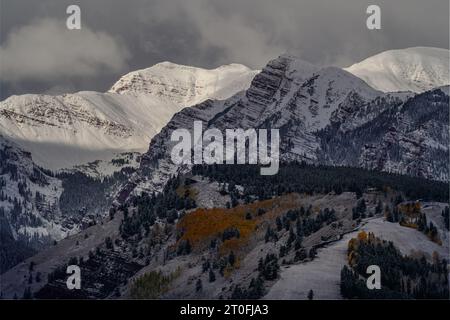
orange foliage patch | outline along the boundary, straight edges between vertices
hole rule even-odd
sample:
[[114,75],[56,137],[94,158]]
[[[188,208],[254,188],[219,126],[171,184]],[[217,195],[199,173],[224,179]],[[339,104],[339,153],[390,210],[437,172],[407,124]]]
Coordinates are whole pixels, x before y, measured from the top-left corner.
[[220,254],[223,255],[227,254],[227,253],[232,251],[236,252],[240,249],[243,244],[241,238],[231,238],[233,239],[229,239],[223,242],[222,246],[220,248]]
[[400,223],[401,226],[417,229],[418,227],[417,222],[421,212],[421,205],[418,201],[413,203],[409,203],[403,204],[398,205],[398,208],[403,215],[404,215],[403,219]]
[[416,202],[412,203],[408,203],[399,205],[399,210],[406,215],[416,215],[420,214],[421,210],[421,206],[420,202]]
[[368,237],[366,232],[364,231],[360,231],[362,232],[359,232],[357,236],[359,241],[366,241]]
[[234,227],[238,229],[240,233],[240,238],[247,238],[255,228],[256,224],[254,220],[245,220],[245,213],[240,210],[232,209],[228,210],[227,209],[198,209],[188,214],[178,223],[177,227],[185,232],[184,233],[181,239],[188,240],[194,246],[205,240],[212,238],[220,234],[226,229],[230,227]]
[[[227,240],[223,243],[220,249],[220,254],[226,254],[231,251],[236,252],[246,244],[249,238],[257,229],[259,224],[265,220],[271,220],[280,214],[299,205],[299,196],[295,194],[291,194],[276,198],[237,206],[237,207],[228,209],[224,208],[217,208],[209,209],[199,208],[187,214],[181,219],[177,225],[178,230],[184,232],[179,241],[184,240],[188,240],[194,248],[209,245],[210,240],[219,236],[228,228],[235,228],[239,230],[240,237]],[[266,209],[266,213],[260,216],[257,213],[260,208]],[[248,220],[246,218],[247,213],[252,214],[252,219]]]
[[375,243],[379,243],[383,242],[379,239],[375,237],[374,233],[370,233],[370,231],[368,234],[363,230],[357,234],[357,238],[353,238],[349,240],[348,244],[347,255],[349,265],[352,266],[355,264],[355,260],[357,257],[357,251],[359,247],[359,245],[363,242]]

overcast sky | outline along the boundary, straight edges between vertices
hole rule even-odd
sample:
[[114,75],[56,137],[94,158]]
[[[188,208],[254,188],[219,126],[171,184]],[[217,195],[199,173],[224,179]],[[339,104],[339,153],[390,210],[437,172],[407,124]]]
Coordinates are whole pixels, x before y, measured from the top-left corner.
[[[287,51],[317,65],[347,66],[384,50],[420,46],[448,48],[449,34],[449,0],[230,0],[47,0],[0,0],[1,23],[0,34],[0,44],[1,100],[12,94],[19,94],[28,92],[53,94],[83,90],[105,91],[123,74],[164,61],[210,68],[229,63],[241,63],[253,68],[261,68],[271,59]],[[66,9],[69,4],[78,4],[81,8],[82,30],[67,30],[65,23],[67,16]],[[366,28],[366,7],[371,4],[380,5],[382,29],[373,31]]]

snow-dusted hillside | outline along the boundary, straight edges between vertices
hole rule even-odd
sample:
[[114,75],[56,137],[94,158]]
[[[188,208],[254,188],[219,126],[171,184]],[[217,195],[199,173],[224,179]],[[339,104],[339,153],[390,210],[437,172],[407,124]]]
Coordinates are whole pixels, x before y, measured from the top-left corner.
[[246,92],[224,101],[208,101],[183,110],[175,115],[167,125],[153,138],[148,151],[143,155],[139,171],[123,190],[120,199],[124,199],[137,186],[136,192],[143,190],[159,191],[171,175],[186,168],[173,164],[170,157],[172,143],[170,139],[172,130],[179,128],[193,128],[194,121],[200,120],[211,128],[222,130],[230,128],[278,128],[281,132],[280,156],[282,161],[303,161],[338,166],[349,166],[386,171],[444,181],[448,178],[448,120],[448,95],[440,89],[417,95],[410,93],[384,93],[374,89],[361,79],[346,71],[335,67],[317,68],[291,55],[283,55],[268,63],[254,79]]
[[171,147],[170,136],[173,129],[178,128],[192,128],[194,120],[200,120],[220,129],[231,128],[286,127],[285,133],[283,138],[288,139],[292,136],[292,143],[298,150],[299,157],[311,158],[315,156],[313,152],[319,145],[317,139],[311,135],[312,131],[322,128],[330,122],[330,115],[351,91],[358,92],[370,99],[375,98],[380,93],[370,87],[358,78],[342,70],[335,68],[321,69],[290,55],[283,55],[271,61],[260,73],[256,75],[249,89],[243,94],[235,96],[225,101],[207,101],[177,113],[158,135],[152,140],[149,150],[143,155],[141,163],[141,170],[125,188],[122,194],[126,194],[137,185],[137,192],[143,189],[159,191],[169,176],[181,168],[171,162],[170,155]]
[[[90,177],[77,171],[64,172],[57,175],[41,168],[34,163],[31,153],[22,149],[16,144],[6,139],[0,134],[0,261],[0,273],[27,257],[35,251],[46,247],[53,243],[96,223],[106,215],[116,192],[121,184],[132,170],[122,170],[109,177],[102,179]],[[135,161],[135,154],[128,153],[123,155],[110,165],[117,167]],[[89,172],[90,168],[80,168],[81,171],[93,174]]]
[[142,152],[152,136],[160,130],[173,114],[181,109],[179,105],[170,101],[142,95],[137,96],[121,95],[112,93],[81,92],[74,94],[68,94],[59,96],[39,95],[24,95],[11,97],[0,103],[0,123],[1,133],[18,144],[26,150],[31,152],[36,162],[43,167],[54,170],[71,167],[97,160],[104,160],[113,158],[116,154],[124,152]]
[[[441,257],[448,259],[449,254],[448,241],[441,246],[433,242],[422,233],[414,229],[400,226],[398,223],[391,223],[386,221],[382,218],[371,218],[363,222],[363,224],[357,231],[344,235],[342,239],[326,247],[319,250],[317,259],[307,263],[293,265],[286,267],[282,267],[280,278],[269,291],[264,299],[307,299],[308,290],[312,289],[316,299],[342,299],[339,286],[340,284],[340,272],[343,266],[348,264],[347,252],[349,239],[356,238],[359,231],[371,232],[381,239],[392,242],[400,251],[403,255],[412,255],[416,252],[420,252],[431,260],[433,252],[437,252]],[[438,215],[446,204],[435,204],[433,213]],[[441,235],[447,237],[448,231],[440,229],[439,231]],[[427,215],[431,213],[432,210],[428,210]]]
[[[11,240],[2,247],[2,270],[18,262],[32,252],[81,229],[106,213],[110,205],[109,200],[131,170],[120,171],[124,167],[138,167],[141,154],[147,149],[151,138],[161,130],[175,113],[190,105],[208,99],[226,99],[238,92],[247,89],[253,76],[257,73],[241,65],[231,65],[208,70],[163,63],[151,68],[124,76],[108,93],[84,92],[54,96],[38,94],[12,96],[0,103],[0,213],[2,238]],[[40,167],[62,173],[56,179]],[[133,74],[143,75],[144,84],[136,83]],[[95,177],[109,177],[105,179],[92,179],[84,176],[78,172]],[[20,249],[21,254],[14,255]]]
[[38,247],[54,239],[58,240],[64,238],[70,231],[70,229],[60,224],[61,220],[61,212],[59,208],[59,198],[63,190],[61,180],[50,176],[44,172],[33,163],[30,153],[22,150],[17,145],[5,140],[0,134],[0,209],[8,222],[12,235],[16,240],[21,239],[31,244],[29,245]]
[[449,50],[429,47],[414,47],[403,49],[386,51],[368,58],[345,69],[349,72],[361,78],[374,88],[385,92],[406,91],[421,92],[449,84]]
[[181,106],[190,106],[201,102],[208,99],[215,99],[222,100],[227,98],[242,90],[246,90],[249,86],[252,79],[259,71],[250,69],[243,65],[239,64],[224,65],[211,70],[175,64],[168,62],[162,62],[149,68],[131,72],[118,80],[112,87],[109,92],[124,94],[149,94],[155,97],[160,97],[172,101]]
[[[210,98],[225,99],[240,91],[247,89],[255,72],[241,65],[230,65],[211,70],[206,70],[166,63],[161,63],[151,68],[129,74],[120,79],[108,93],[86,92],[56,96],[30,94],[10,97],[0,103],[0,133],[26,150],[31,152],[36,163],[46,168],[55,170],[88,164],[97,161],[108,164],[113,158],[120,158],[124,152],[144,152],[153,136],[158,133],[174,114],[192,103],[197,103]],[[115,170],[114,166],[103,165],[93,170],[109,173]],[[141,79],[142,83],[135,80]]]

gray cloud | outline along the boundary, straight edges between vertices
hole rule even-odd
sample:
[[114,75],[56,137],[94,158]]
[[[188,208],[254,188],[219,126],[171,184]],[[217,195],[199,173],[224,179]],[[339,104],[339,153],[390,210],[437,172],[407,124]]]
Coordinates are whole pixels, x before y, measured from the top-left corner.
[[[93,69],[95,74],[76,77],[72,76],[56,81],[28,80],[13,85],[5,84],[2,96],[14,93],[62,88],[105,90],[124,72],[147,67],[164,60],[209,68],[232,62],[242,63],[254,68],[261,68],[271,59],[284,52],[289,52],[315,64],[346,66],[384,50],[417,46],[430,46],[448,48],[449,28],[449,5],[448,0],[342,0],[149,0],[57,0],[28,1],[24,0],[5,0],[2,6],[3,31],[0,35],[0,42],[3,49],[11,33],[37,19],[66,19],[65,9],[70,4],[76,3],[81,6],[83,27],[88,26],[96,33],[114,35],[114,42],[125,44],[131,57],[120,71],[110,64]],[[365,27],[366,9],[369,4],[379,4],[382,14],[382,30],[370,31]],[[86,55],[85,59],[95,61],[95,56]],[[101,57],[100,53],[96,51],[96,57]],[[57,51],[56,45],[52,50]]]
[[64,21],[46,18],[19,28],[9,34],[4,44],[0,48],[1,63],[0,70],[2,74],[7,75],[5,80],[13,83],[25,80],[35,80],[46,79],[46,81],[59,81],[66,77],[90,77],[100,74],[102,70],[107,69],[114,71],[122,71],[125,65],[125,61],[129,55],[128,51],[116,42],[114,38],[105,33],[92,31],[86,26],[79,30],[67,30]]

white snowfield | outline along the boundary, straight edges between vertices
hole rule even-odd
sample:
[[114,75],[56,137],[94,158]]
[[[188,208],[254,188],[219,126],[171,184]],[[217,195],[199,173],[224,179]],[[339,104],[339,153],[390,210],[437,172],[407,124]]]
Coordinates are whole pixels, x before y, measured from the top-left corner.
[[24,149],[31,152],[35,162],[43,167],[55,170],[66,168],[96,160],[102,160],[112,157],[117,153],[128,151],[144,152],[152,136],[156,134],[174,113],[180,110],[178,105],[170,101],[144,96],[135,97],[110,93],[105,94],[96,92],[80,92],[60,96],[32,95],[13,96],[2,102],[0,112],[0,130],[4,136],[14,141]]
[[[312,289],[314,293],[314,299],[342,299],[340,292],[340,272],[343,266],[347,264],[347,253],[348,241],[356,236],[362,230],[373,233],[378,237],[384,240],[392,241],[397,248],[404,254],[410,254],[416,252],[423,252],[429,259],[435,250],[441,257],[445,257],[448,261],[449,253],[449,241],[443,241],[443,245],[441,246],[429,240],[426,235],[414,229],[401,226],[397,223],[384,222],[384,218],[369,219],[366,224],[358,231],[345,235],[343,239],[325,248],[319,249],[318,255],[313,261],[281,268],[280,278],[271,288],[264,299],[307,299],[308,292]],[[433,212],[432,216],[437,216],[446,204],[438,204],[434,203],[434,208],[426,211],[427,217]],[[448,239],[448,233],[440,229],[441,239],[444,232],[446,234],[445,239]]]
[[175,113],[188,106],[209,99],[225,99],[248,88],[254,75],[258,72],[241,65],[233,64],[210,70],[184,66],[164,62],[150,68],[133,72],[121,78],[108,93],[90,92],[81,92],[56,96],[36,94],[29,94],[18,96],[12,96],[0,103],[0,134],[15,142],[25,150],[30,151],[35,162],[41,166],[53,170],[69,168],[97,160],[110,160],[120,153],[127,152],[143,152],[147,150],[151,138],[161,130]]
[[437,87],[444,86],[450,84],[449,75],[449,63],[450,51],[446,49],[427,47],[414,47],[398,50],[389,50],[368,58],[345,69],[347,71],[361,78],[374,88],[384,92],[408,91],[421,92]]
[[149,68],[135,71],[129,73],[120,78],[112,87],[109,92],[124,94],[149,94],[155,97],[167,98],[167,99],[185,107],[194,105],[209,99],[225,100],[238,92],[248,88],[253,78],[260,70],[252,70],[245,66],[240,64],[234,64],[224,65],[214,69],[206,69],[189,66],[180,65],[169,62],[161,62]]

